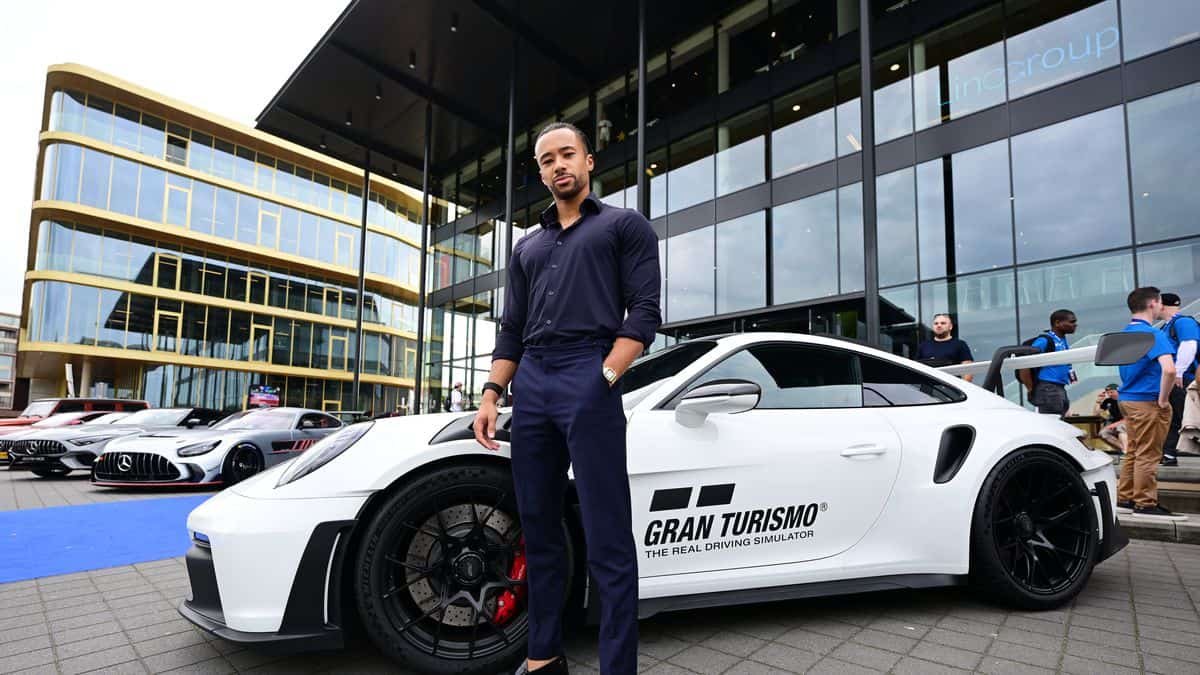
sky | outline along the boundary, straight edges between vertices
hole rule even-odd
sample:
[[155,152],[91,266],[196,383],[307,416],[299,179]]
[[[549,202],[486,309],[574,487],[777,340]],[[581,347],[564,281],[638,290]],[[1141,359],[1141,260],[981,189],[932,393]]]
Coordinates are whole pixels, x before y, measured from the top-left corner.
[[0,312],[19,313],[27,257],[29,228],[46,71],[50,64],[70,62],[85,65],[248,126],[342,11],[350,0],[207,0],[198,3],[175,0],[39,0],[35,2],[5,3],[0,29],[0,219]]

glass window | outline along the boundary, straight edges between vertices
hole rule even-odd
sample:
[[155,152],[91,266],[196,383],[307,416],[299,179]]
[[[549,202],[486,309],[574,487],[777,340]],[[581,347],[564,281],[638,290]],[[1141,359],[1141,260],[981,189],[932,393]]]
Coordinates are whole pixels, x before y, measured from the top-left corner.
[[169,162],[181,165],[187,165],[189,141],[185,138],[169,134],[166,139],[166,155],[165,159]]
[[137,217],[152,222],[163,222],[164,192],[166,188],[166,173],[156,168],[143,165],[140,169],[140,184],[138,198]]
[[119,157],[113,157],[109,210],[129,216],[135,216],[137,208],[137,197],[139,164]]
[[85,112],[83,134],[109,144],[112,140],[113,126],[113,103],[93,94],[88,96]]
[[951,315],[960,338],[967,342],[974,354],[980,359],[990,357],[998,347],[1018,344],[1016,318],[1016,300],[1013,271],[1007,270],[960,277],[955,280],[921,283],[920,316],[926,320],[938,313],[947,313]]
[[101,257],[102,237],[100,230],[96,228],[79,225],[75,229],[74,243],[71,255],[72,266],[71,271],[83,274],[99,274]]
[[827,78],[778,99],[774,105],[774,120],[775,128],[772,134],[771,156],[773,177],[778,177],[829,161],[834,158],[836,137],[834,107],[834,79]]
[[255,155],[254,151],[239,145],[236,150],[234,169],[234,180],[244,185],[251,187],[254,185],[255,175]]
[[912,87],[909,49],[906,45],[874,57],[873,62],[874,107],[875,113],[874,121],[875,139],[876,145],[913,133]]
[[1120,107],[1114,107],[1011,138],[1017,253],[1018,262],[1061,257],[1130,244],[1130,230],[1123,115]]
[[863,385],[863,398],[865,407],[878,407],[926,405],[964,401],[966,396],[952,387],[909,368],[884,360],[863,355],[858,355]]
[[1154,0],[1148,1],[1125,0],[1121,5],[1121,16],[1124,35],[1124,58],[1129,61],[1154,52],[1200,38],[1200,4],[1192,0]]
[[[1200,298],[1200,240],[1193,239],[1185,241],[1138,249],[1137,254],[1139,285],[1151,285],[1180,295],[1185,308]],[[1189,313],[1195,313],[1194,309],[1185,309]]]
[[213,222],[213,235],[228,239],[235,239],[236,235],[237,205],[238,194],[232,191],[221,188],[216,188]]
[[847,293],[864,290],[865,284],[862,184],[857,184],[838,188],[838,232],[840,293]]
[[1131,253],[1120,253],[1093,256],[1033,266],[1020,267],[1017,272],[1017,286],[1019,302],[1019,336],[1024,340],[1050,328],[1049,315],[1056,310],[1065,309],[1075,312],[1079,320],[1076,334],[1068,339],[1074,342],[1085,336],[1099,334],[1120,329],[1128,319],[1128,312],[1125,302],[1127,294],[1134,288],[1133,257]]
[[99,328],[97,346],[103,347],[120,348],[125,348],[125,334],[128,315],[128,294],[116,290],[101,289],[99,300]]
[[713,199],[714,176],[712,138],[712,132],[710,128],[671,145],[670,153],[671,169],[667,177],[667,190],[668,212],[674,212],[705,201]]
[[129,268],[131,254],[129,236],[113,232],[106,232],[102,244],[103,250],[101,258],[101,274],[113,278],[126,280],[131,278]]
[[718,49],[717,72],[718,93],[722,93],[732,87],[763,74],[769,68],[771,38],[771,27],[767,24],[768,0],[753,0],[738,6],[732,13],[718,21]]
[[81,181],[80,200],[81,204],[101,209],[107,209],[107,202],[112,159],[109,155],[89,149],[84,151],[83,166],[83,172]]
[[925,279],[975,272],[1013,264],[1008,148],[1008,142],[1003,140],[919,164],[917,170],[920,275]]
[[1002,9],[996,5],[916,39],[913,49],[914,69],[914,100],[916,129],[920,130],[1005,102],[1005,76]]
[[99,289],[94,287],[77,285],[71,285],[71,303],[68,315],[68,328],[65,342],[71,344],[94,345],[96,341],[99,294]]
[[212,173],[217,176],[227,179],[233,179],[234,175],[234,167],[236,146],[232,143],[218,138],[214,140],[214,146],[212,162]]
[[214,226],[214,212],[217,188],[207,183],[195,181],[192,188],[191,199],[190,230],[212,235]]
[[181,178],[171,174],[168,179],[166,210],[166,223],[183,227],[188,227],[188,213],[190,198],[189,180]]
[[[647,153],[647,171],[649,178],[650,200],[649,199],[650,218],[655,219],[667,213],[667,150],[663,148],[656,151]],[[632,204],[631,208],[636,208],[638,203],[638,187],[636,181],[628,188],[626,199],[627,204]],[[541,210],[531,210],[531,215],[535,217]],[[636,169],[631,173],[636,176]]]
[[714,313],[714,228],[710,226],[671,237],[667,240],[668,258],[667,286],[668,290],[668,312],[673,322],[697,317],[710,316]]
[[781,304],[836,294],[838,290],[836,265],[837,255],[837,215],[836,192],[830,191],[772,208],[772,228],[774,303]]
[[771,67],[777,67],[790,62],[808,59],[813,52],[830,43],[836,34],[841,35],[853,29],[835,25],[842,12],[848,10],[855,15],[855,28],[857,24],[857,5],[852,2],[841,2],[836,9],[833,2],[814,2],[803,0],[771,0],[772,16],[768,35]]
[[117,146],[136,152],[139,148],[140,112],[117,103],[113,143]]
[[79,189],[83,158],[83,149],[78,146],[65,144],[55,146],[57,150],[57,165],[54,194],[54,199],[63,201],[76,202],[79,198]]
[[763,182],[766,177],[766,151],[767,109],[763,107],[742,114],[719,125],[717,132],[718,151],[716,156],[717,196],[725,195]]
[[766,265],[765,212],[759,212],[716,224],[716,313],[721,314],[766,306]]
[[[1012,36],[1007,41],[1009,94],[1013,99],[1119,64],[1119,35],[1116,0],[1092,3],[1075,0],[1010,0],[1006,6],[1008,21],[1007,33]],[[1089,4],[1086,8],[1075,11],[1080,6]]]
[[1128,103],[1129,146],[1132,176],[1134,216],[1138,243],[1196,234],[1200,232],[1200,192],[1197,188],[1197,179],[1200,175],[1200,84],[1193,84]]
[[76,133],[82,133],[85,104],[85,94],[79,92],[65,91],[62,100],[62,112],[61,131]]
[[839,103],[836,110],[837,138],[837,154],[842,157],[862,150],[860,91],[861,87],[860,69],[856,66],[839,72],[837,79],[837,96]]
[[882,287],[915,281],[917,277],[917,238],[914,173],[912,167],[877,177],[877,215],[879,282]]
[[74,228],[52,221],[47,221],[48,231],[47,251],[49,258],[49,265],[47,269],[63,271],[69,271],[70,269],[74,232]]
[[881,349],[908,358],[916,357],[916,349],[921,337],[918,287],[914,284],[908,286],[880,290]]
[[163,157],[166,132],[166,126],[163,120],[144,113],[141,118],[141,127],[139,141],[140,153],[159,158]]
[[241,242],[254,245],[258,244],[258,220],[260,199],[239,193],[237,200],[237,240]]
[[68,300],[69,288],[67,284],[59,282],[45,282],[45,288],[42,319],[38,340],[45,342],[63,342],[66,329],[66,325],[69,306]]
[[194,130],[191,135],[188,157],[188,166],[198,171],[212,173],[213,153],[213,137]]
[[696,379],[692,388],[717,380],[739,379],[753,382],[761,388],[761,396],[757,409],[841,408],[862,406],[862,389],[856,368],[856,356],[850,352],[807,345],[779,343],[759,345],[742,350],[723,360]]

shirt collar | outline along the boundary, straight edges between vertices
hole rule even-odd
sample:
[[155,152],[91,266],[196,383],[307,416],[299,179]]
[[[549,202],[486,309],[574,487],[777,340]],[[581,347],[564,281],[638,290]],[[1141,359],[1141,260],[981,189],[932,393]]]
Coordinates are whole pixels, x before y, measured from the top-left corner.
[[1148,326],[1152,326],[1153,325],[1143,319],[1138,318],[1135,318],[1131,319],[1131,324],[1134,324],[1139,323],[1144,324]]
[[[547,208],[542,211],[539,218],[541,225],[545,228],[550,228],[559,227],[558,217],[556,207],[556,205],[553,201]],[[589,192],[588,196],[584,199],[580,206],[581,217],[589,212],[596,214],[601,212],[603,204],[595,194],[594,192]]]

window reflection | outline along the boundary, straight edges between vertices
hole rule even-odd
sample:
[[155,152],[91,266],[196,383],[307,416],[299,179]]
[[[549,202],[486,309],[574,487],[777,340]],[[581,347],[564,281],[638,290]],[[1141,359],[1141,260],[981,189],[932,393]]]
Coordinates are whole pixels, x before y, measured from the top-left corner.
[[974,272],[1013,264],[1012,231],[1009,182],[1008,141],[997,142],[920,164],[917,169],[918,211],[921,277],[926,279]]
[[1017,272],[1017,285],[1019,296],[1019,334],[1026,338],[1049,328],[1049,315],[1057,309],[1067,309],[1075,312],[1079,320],[1073,343],[1087,336],[1118,330],[1128,321],[1128,311],[1125,305],[1126,295],[1134,288],[1133,257],[1130,252],[1093,256],[1040,265],[1020,267]]
[[1121,3],[1121,16],[1124,33],[1124,56],[1127,61],[1200,38],[1200,4],[1192,0],[1153,0],[1149,2],[1126,1]]
[[717,126],[717,153],[716,158],[717,192],[718,197],[761,183],[765,180],[767,112],[765,107],[750,111]]
[[1128,103],[1129,148],[1132,177],[1134,216],[1138,243],[1200,233],[1200,193],[1197,189],[1197,179],[1200,175],[1200,84],[1194,84]]
[[837,137],[835,126],[835,102],[834,79],[826,78],[779,99],[774,103],[774,120],[775,128],[772,134],[772,177],[778,177],[834,159]]
[[917,239],[914,172],[911,167],[877,177],[877,218],[879,274],[880,286],[888,286],[916,281],[917,275]]
[[874,128],[876,145],[913,133],[912,87],[909,50],[907,45],[874,57],[872,65],[872,77],[874,88]]
[[714,170],[712,140],[712,132],[710,128],[671,145],[670,161],[672,168],[667,177],[667,190],[668,212],[674,212],[713,199],[714,181]]
[[836,110],[837,137],[837,155],[842,157],[862,150],[860,91],[860,70],[857,66],[841,71],[837,77],[837,96],[839,103]]
[[1012,137],[1012,156],[1017,254],[1018,262],[1060,257],[1130,244],[1128,191],[1122,111],[1119,106],[1016,136]]
[[837,260],[838,252],[836,191],[830,191],[772,208],[772,230],[774,303],[781,304],[836,294],[838,290]]
[[671,237],[667,240],[668,262],[667,285],[668,311],[672,321],[679,321],[713,314],[715,309],[714,298],[714,228],[710,226]]
[[716,224],[716,313],[721,314],[764,306],[766,302],[766,263],[765,212],[759,212]]
[[840,292],[844,294],[863,290],[865,284],[862,187],[861,183],[838,188],[838,231]]
[[1139,285],[1152,285],[1181,296],[1185,312],[1189,314],[1198,313],[1193,303],[1200,299],[1200,239],[1191,239],[1180,242],[1139,249],[1137,253],[1138,279]]
[[916,129],[920,130],[1005,102],[1005,75],[1002,10],[998,4],[915,40],[913,49],[914,69],[914,101]]
[[[1016,98],[1119,64],[1120,54],[1116,0],[1100,2],[1081,2],[1077,0],[1010,0],[1006,7],[1009,37],[1007,45],[1009,92],[1011,98]],[[1091,5],[1083,9],[1075,10],[1082,5]]]
[[1016,307],[1013,271],[1007,270],[960,277],[955,280],[922,283],[920,293],[921,318],[925,320],[937,313],[950,313],[954,318],[959,338],[965,340],[978,358],[993,354],[998,347],[1017,344]]

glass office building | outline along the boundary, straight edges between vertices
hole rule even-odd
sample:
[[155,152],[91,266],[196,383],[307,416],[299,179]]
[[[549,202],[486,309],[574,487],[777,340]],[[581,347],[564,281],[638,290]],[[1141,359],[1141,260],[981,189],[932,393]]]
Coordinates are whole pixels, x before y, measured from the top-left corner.
[[17,376],[29,379],[29,398],[66,395],[68,363],[78,395],[143,398],[156,406],[195,405],[221,409],[242,408],[251,386],[275,387],[283,404],[330,410],[391,411],[409,404],[416,365],[416,322],[420,194],[379,176],[364,190],[362,171],[302,147],[232,123],[79,65],[52,66],[48,74],[24,295]]

